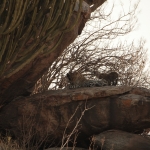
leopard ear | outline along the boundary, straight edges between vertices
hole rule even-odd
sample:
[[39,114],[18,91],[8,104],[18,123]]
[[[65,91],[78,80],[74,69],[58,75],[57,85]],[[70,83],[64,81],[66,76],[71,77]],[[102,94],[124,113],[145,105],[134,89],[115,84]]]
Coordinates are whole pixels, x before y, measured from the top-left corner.
[[67,75],[66,75],[69,80],[70,80],[70,74],[68,72]]
[[70,75],[69,74],[68,72],[66,76],[69,78]]

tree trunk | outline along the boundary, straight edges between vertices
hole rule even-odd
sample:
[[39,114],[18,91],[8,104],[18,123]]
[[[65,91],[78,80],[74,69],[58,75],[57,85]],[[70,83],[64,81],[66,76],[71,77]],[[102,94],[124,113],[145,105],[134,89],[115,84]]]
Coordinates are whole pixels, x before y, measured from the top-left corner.
[[[63,26],[59,26],[63,29],[56,28],[54,25],[54,29],[50,34],[48,26],[46,31],[45,24],[41,24],[44,26],[40,26],[41,22],[38,17],[40,17],[49,23],[48,18],[46,17],[50,17],[49,7],[52,7],[50,3],[51,2],[53,3],[54,1],[39,1],[33,6],[30,2],[25,8],[27,12],[21,12],[24,14],[17,14],[20,15],[24,15],[24,17],[20,16],[22,19],[16,28],[7,34],[4,31],[0,33],[0,40],[5,39],[12,40],[6,44],[6,40],[2,41],[4,46],[8,47],[6,50],[6,55],[8,50],[10,55],[14,53],[14,57],[10,59],[6,57],[5,52],[3,56],[2,54],[2,59],[7,61],[3,61],[0,65],[1,74],[0,75],[0,105],[7,104],[15,98],[19,96],[29,96],[31,93],[35,84],[40,77],[47,71],[50,66],[69,44],[71,44],[82,31],[86,23],[90,16],[91,10],[90,5],[94,4],[96,8],[103,4],[105,0],[91,1],[93,0],[82,1],[81,7],[81,11],[79,7],[79,2],[76,2],[75,6],[71,15],[67,14],[70,19],[66,22],[62,22]],[[34,16],[34,11],[37,11],[37,15],[32,25],[32,12]],[[8,45],[13,44],[17,47],[12,53],[11,49]],[[63,15],[57,14],[55,15],[61,18],[56,25],[60,23]],[[55,3],[54,9],[58,10],[57,6],[60,3]],[[30,27],[32,27],[31,34],[28,33]],[[32,56],[32,50],[36,55],[36,57]],[[2,27],[5,27],[5,22],[2,22]],[[7,7],[3,1],[3,8]],[[18,35],[18,39],[15,39],[14,35]],[[67,2],[71,4],[67,1],[61,4],[65,5]],[[23,28],[20,32],[20,25]],[[11,3],[7,6],[11,8]],[[31,46],[37,44],[33,48]],[[67,11],[70,9],[67,6]],[[49,3],[50,6],[45,5]],[[5,15],[6,12],[1,14]],[[29,47],[31,50],[28,52]],[[15,4],[18,6],[15,1],[14,6]],[[21,34],[15,34],[19,32]],[[29,36],[25,38],[25,35]],[[24,59],[24,62],[20,61]],[[3,19],[7,22],[8,20]],[[35,59],[30,59],[33,57]],[[39,9],[37,10],[37,6]],[[55,33],[54,35],[51,33]],[[22,45],[20,44],[25,43]],[[43,15],[43,17],[40,16]]]

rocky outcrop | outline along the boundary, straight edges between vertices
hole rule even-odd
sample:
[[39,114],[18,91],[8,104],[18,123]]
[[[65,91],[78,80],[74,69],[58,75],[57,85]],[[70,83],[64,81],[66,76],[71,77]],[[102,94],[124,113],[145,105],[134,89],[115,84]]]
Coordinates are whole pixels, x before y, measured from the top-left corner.
[[125,132],[117,130],[109,130],[94,136],[93,135],[92,141],[94,150],[95,149],[114,150],[149,150],[150,148],[150,140],[149,138],[138,135],[136,135],[132,133]]
[[0,117],[0,128],[5,129],[9,131],[18,137],[22,136],[22,131],[24,132],[24,136],[29,136],[29,139],[32,139],[35,135],[37,139],[41,139],[47,135],[47,141],[54,144],[58,146],[61,142],[63,143],[71,141],[75,138],[77,145],[81,145],[84,147],[89,146],[89,137],[95,134],[98,134],[105,131],[113,129],[120,130],[128,132],[137,133],[141,133],[144,128],[150,128],[150,91],[146,89],[142,88],[131,87],[123,86],[106,86],[104,87],[81,88],[77,89],[67,90],[48,91],[42,94],[38,94],[28,97],[19,97],[17,98],[6,106],[1,108]]

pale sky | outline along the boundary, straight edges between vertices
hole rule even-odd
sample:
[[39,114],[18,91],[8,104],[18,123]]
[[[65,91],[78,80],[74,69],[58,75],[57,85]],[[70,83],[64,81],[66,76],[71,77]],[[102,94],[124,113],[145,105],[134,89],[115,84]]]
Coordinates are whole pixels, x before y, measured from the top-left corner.
[[[132,39],[137,40],[141,38],[139,37],[143,37],[146,41],[145,47],[149,49],[149,56],[150,54],[150,16],[149,18],[150,12],[150,0],[141,0],[138,7],[138,11],[139,11],[141,12],[137,12],[136,16],[138,20],[137,25],[137,26],[133,32],[129,35],[127,35],[131,37],[129,38]],[[126,10],[128,11],[130,5],[130,1],[131,1],[132,4],[136,3],[140,0],[108,0],[106,1],[109,1],[107,2],[112,4],[114,2],[116,7],[117,7],[118,11],[120,9],[122,9],[121,6]],[[118,15],[117,12],[116,15]]]
[[[137,12],[136,16],[138,20],[138,21],[135,29],[136,30],[131,33],[131,37],[133,37],[133,39],[137,38],[137,39],[141,37],[145,38],[147,42],[146,45],[146,47],[149,47],[149,52],[150,50],[150,17],[149,19],[150,11],[150,0],[141,0],[139,4],[138,9],[139,12]],[[131,1],[133,5],[134,4],[138,2],[140,0],[107,0],[108,2],[108,3],[112,4],[113,1],[115,3],[115,7],[118,9],[122,9],[122,7],[126,10],[128,11],[130,5],[130,1]],[[115,14],[118,15],[118,13]]]
[[[140,13],[138,14],[139,26],[138,30],[137,31],[137,36],[138,34],[140,35],[144,38],[145,38],[147,42],[146,45],[148,48],[150,52],[150,16],[149,18],[150,12],[150,0],[141,0],[141,1],[139,5],[139,9],[141,9]],[[137,0],[133,0],[135,1]]]

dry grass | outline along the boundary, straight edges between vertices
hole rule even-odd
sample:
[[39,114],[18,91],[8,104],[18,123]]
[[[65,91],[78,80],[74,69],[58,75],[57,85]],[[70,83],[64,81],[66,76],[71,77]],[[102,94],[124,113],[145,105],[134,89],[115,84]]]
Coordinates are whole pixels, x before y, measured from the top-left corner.
[[16,141],[15,140],[11,140],[13,139],[9,136],[3,137],[1,135],[0,140],[0,150],[25,150],[21,148],[20,147]]

